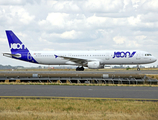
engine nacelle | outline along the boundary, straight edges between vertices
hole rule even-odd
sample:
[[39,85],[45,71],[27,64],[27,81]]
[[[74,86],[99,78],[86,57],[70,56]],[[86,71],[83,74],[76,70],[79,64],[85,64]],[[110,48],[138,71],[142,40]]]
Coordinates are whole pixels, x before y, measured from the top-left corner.
[[91,69],[95,69],[104,68],[104,65],[101,65],[99,61],[95,61],[93,62],[88,62],[88,68]]

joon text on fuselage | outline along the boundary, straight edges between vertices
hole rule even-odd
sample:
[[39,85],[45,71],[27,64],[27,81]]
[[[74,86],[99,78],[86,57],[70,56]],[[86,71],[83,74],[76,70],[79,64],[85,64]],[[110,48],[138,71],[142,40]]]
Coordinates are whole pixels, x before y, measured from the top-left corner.
[[131,52],[127,51],[126,52],[122,51],[120,52],[114,52],[114,54],[113,58],[131,58],[135,55],[136,51]]

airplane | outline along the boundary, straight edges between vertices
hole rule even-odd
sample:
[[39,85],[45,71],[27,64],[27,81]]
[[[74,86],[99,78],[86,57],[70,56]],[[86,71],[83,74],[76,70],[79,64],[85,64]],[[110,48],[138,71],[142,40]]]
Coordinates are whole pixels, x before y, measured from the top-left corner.
[[140,71],[140,69],[139,65],[143,64],[147,64],[155,62],[157,59],[149,53],[144,51],[134,50],[113,50],[115,51],[110,50],[90,51],[32,51],[27,48],[14,33],[10,30],[6,30],[6,34],[8,39],[9,46],[11,53],[3,53],[3,56],[9,57],[15,59],[24,61],[38,64],[53,65],[73,65],[78,66],[76,69],[76,71],[84,71],[84,67],[88,67],[90,69],[99,69],[104,68],[105,65],[137,65],[137,70]]

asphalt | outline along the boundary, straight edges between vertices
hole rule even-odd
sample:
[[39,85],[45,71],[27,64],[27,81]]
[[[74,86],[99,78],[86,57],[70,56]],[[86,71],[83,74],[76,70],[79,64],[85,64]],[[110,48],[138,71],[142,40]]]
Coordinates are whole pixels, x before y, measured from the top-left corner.
[[0,97],[9,96],[38,96],[60,97],[77,97],[96,98],[117,98],[115,99],[124,98],[141,99],[158,100],[158,87],[143,87],[119,86],[77,86],[51,85],[0,85]]
[[117,70],[102,71],[97,71],[98,70],[94,71],[0,71],[0,73],[49,73],[64,74],[72,74],[70,73],[75,74],[158,74],[158,70],[144,70],[140,71],[132,70],[119,70],[121,71]]

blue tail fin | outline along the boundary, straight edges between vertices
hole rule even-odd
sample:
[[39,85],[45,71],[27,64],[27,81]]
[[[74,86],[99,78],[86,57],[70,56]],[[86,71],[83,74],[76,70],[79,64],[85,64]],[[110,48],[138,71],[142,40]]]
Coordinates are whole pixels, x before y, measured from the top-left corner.
[[[13,58],[26,61],[29,62],[37,63],[37,62],[31,55],[29,51],[26,47],[19,39],[11,30],[6,30],[6,34],[8,39],[9,46],[11,51],[11,54],[13,54],[12,58]],[[21,56],[19,57],[15,57],[16,55]]]
[[29,52],[29,51],[26,47],[18,38],[12,31],[6,30],[6,34],[8,39],[10,49],[12,54],[21,53],[25,52]]

